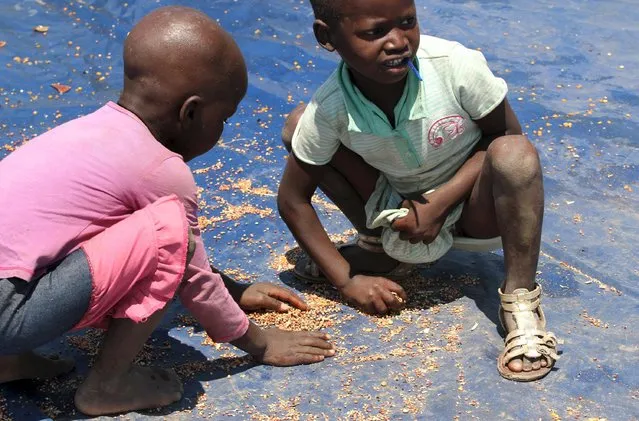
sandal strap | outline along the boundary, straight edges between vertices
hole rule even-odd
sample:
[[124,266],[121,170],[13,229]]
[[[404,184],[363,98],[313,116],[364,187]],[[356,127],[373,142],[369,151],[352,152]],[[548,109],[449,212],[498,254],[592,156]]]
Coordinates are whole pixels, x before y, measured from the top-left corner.
[[520,345],[524,345],[529,339],[533,342],[538,343],[542,343],[553,348],[557,346],[558,341],[553,332],[547,332],[539,330],[526,330],[516,329],[508,334],[505,341],[505,344],[508,348],[511,344]]
[[[554,333],[543,330],[546,324],[545,316],[540,306],[542,287],[537,283],[532,292],[525,289],[516,289],[513,293],[505,294],[500,288],[498,291],[501,302],[501,311],[511,314],[514,319],[516,326],[525,326],[525,328],[517,328],[507,333],[505,340],[505,348],[503,352],[503,360],[507,363],[516,358],[524,356],[528,358],[545,358],[550,365],[559,359],[557,348],[558,341]],[[537,328],[531,327],[531,317],[536,317]]]
[[524,289],[517,289],[512,293],[506,294],[502,292],[501,287],[498,291],[500,298],[502,309],[506,312],[514,312],[535,311],[539,308],[541,300],[540,296],[541,296],[542,289],[540,285],[536,283],[536,287],[531,291]]
[[356,243],[360,248],[376,253],[385,253],[382,245],[382,241],[381,237],[372,236],[360,234],[358,236]]
[[502,292],[501,288],[498,289],[498,291],[502,304],[507,303],[513,303],[523,301],[532,301],[539,298],[541,296],[542,290],[541,285],[536,284],[536,288],[531,291],[524,289],[518,289],[511,293],[507,294]]
[[501,306],[504,311],[510,312],[535,311],[539,307],[541,299],[537,298],[532,301],[520,301],[512,303],[504,302],[501,303]]
[[319,277],[320,275],[320,271],[318,266],[315,262],[314,260],[309,258],[307,264],[305,268],[306,273],[310,274],[313,277]]
[[516,338],[520,337],[529,336],[533,336],[543,338],[547,336],[552,337],[556,340],[550,331],[550,333],[540,329],[515,329],[510,332],[506,335],[505,344]]
[[378,236],[372,236],[359,233],[358,234],[359,240],[366,242],[370,244],[374,244],[381,245],[382,243],[382,238]]
[[397,266],[385,275],[384,276],[392,280],[395,279],[402,279],[408,276],[413,273],[415,269],[415,265],[410,263],[400,262]]
[[556,351],[557,344],[557,340],[555,336],[552,332],[545,332],[537,330],[530,330],[526,331],[518,329],[508,334],[505,344],[504,357],[504,361],[509,362],[513,359],[523,356],[530,358],[535,358],[544,357],[552,362],[559,360],[560,358]]

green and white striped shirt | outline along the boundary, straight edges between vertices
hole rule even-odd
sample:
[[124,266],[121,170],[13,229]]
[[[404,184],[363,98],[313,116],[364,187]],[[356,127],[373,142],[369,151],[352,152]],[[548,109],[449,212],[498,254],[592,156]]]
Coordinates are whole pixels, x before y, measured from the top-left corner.
[[[506,82],[491,72],[482,53],[465,47],[458,43],[430,36],[421,36],[416,63],[423,82],[410,71],[403,95],[395,108],[396,127],[392,127],[384,113],[352,84],[346,65],[342,62],[338,68],[316,92],[301,118],[294,134],[292,144],[294,154],[302,161],[314,165],[323,165],[328,163],[341,144],[358,154],[370,165],[380,170],[383,177],[367,206],[367,216],[371,223],[383,210],[397,207],[403,196],[412,193],[422,193],[438,187],[449,180],[464,163],[481,137],[481,131],[474,121],[485,117],[501,103],[507,94]],[[443,230],[443,238],[426,247],[433,250],[410,257],[404,255],[403,261],[432,261],[444,254],[452,243],[452,235],[447,235],[461,213],[461,205],[449,218]],[[400,243],[389,246],[408,249],[416,247],[397,239]],[[382,236],[390,237],[392,232]]]

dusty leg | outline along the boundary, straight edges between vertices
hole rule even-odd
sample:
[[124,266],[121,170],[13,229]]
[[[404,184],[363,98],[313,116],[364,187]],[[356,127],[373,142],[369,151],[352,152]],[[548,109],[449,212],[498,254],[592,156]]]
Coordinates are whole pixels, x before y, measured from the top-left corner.
[[[542,172],[538,155],[533,145],[523,135],[500,137],[492,142],[487,151],[481,174],[465,207],[460,224],[463,231],[466,235],[477,238],[486,238],[501,235],[503,242],[506,274],[502,289],[504,293],[510,293],[519,288],[534,290],[535,278],[539,254],[544,204],[544,198]],[[546,360],[541,361],[513,360],[507,365],[514,372],[535,370],[546,365]],[[511,319],[505,319],[506,331],[514,329]]]
[[152,315],[146,322],[137,324],[128,319],[113,319],[109,328],[96,362],[84,382],[78,389],[75,396],[75,403],[78,409],[85,414],[92,416],[118,413],[166,406],[181,399],[183,391],[182,383],[173,370],[135,366],[132,362],[152,332],[161,320],[166,310],[161,310]]
[[[344,214],[359,233],[372,236],[381,236],[381,229],[371,230],[366,227],[365,204],[374,190],[379,175],[378,171],[363,161],[361,157],[344,147],[340,147],[329,164],[326,168],[319,187]],[[354,272],[386,272],[397,266],[398,262],[385,254],[375,253],[354,246],[339,249],[342,254],[350,264]],[[286,120],[282,133],[282,140],[286,148],[290,152],[294,130],[305,108],[303,104],[293,110]]]
[[[174,370],[137,366],[132,363],[150,335],[160,322],[166,311],[166,307],[150,316],[144,323],[136,323],[128,319],[112,319],[97,359],[84,382],[78,389],[75,396],[76,407],[83,413],[93,416],[111,414],[166,406],[181,399],[183,392],[183,385]],[[192,232],[189,230],[189,236],[186,265],[191,261],[195,248],[195,243]]]

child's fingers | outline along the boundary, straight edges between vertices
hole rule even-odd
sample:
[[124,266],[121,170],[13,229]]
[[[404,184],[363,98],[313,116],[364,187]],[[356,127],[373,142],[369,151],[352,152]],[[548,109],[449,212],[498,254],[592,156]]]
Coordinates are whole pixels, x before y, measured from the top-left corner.
[[406,229],[406,219],[405,217],[403,218],[399,218],[395,219],[393,223],[391,225],[391,229],[395,231],[402,231]]
[[335,354],[335,350],[331,349],[327,349],[319,348],[311,346],[300,346],[295,348],[295,352],[299,354],[321,355],[327,357],[333,356]]
[[304,338],[303,338],[299,341],[300,345],[306,346],[310,346],[323,349],[329,350],[334,348],[333,344],[332,344],[321,338],[313,337],[306,337]]
[[267,295],[263,295],[259,298],[260,302],[260,306],[262,309],[275,311],[282,312],[287,312],[290,308],[288,305],[278,300]]
[[403,288],[398,284],[394,282],[387,279],[384,279],[384,285],[386,289],[393,293],[397,294],[402,300],[407,301],[407,296]]
[[377,314],[381,314],[383,315],[387,313],[388,312],[388,308],[386,304],[381,296],[378,296],[373,299],[373,306]]
[[324,332],[316,331],[308,331],[304,332],[300,332],[297,334],[302,334],[307,337],[323,339],[324,340],[330,340],[331,336],[328,334]]
[[386,290],[384,291],[383,292],[383,297],[384,301],[389,308],[393,310],[398,310],[402,308],[403,306],[403,299],[401,302],[398,295],[394,294],[387,290]]
[[296,360],[295,364],[312,364],[320,362],[324,360],[326,356],[322,355],[312,354],[307,354],[301,353],[296,356]]
[[417,232],[414,232],[412,228],[406,227],[405,230],[400,231],[399,233],[399,237],[401,240],[408,241],[412,244],[416,244],[423,240],[421,240],[421,234]]
[[282,287],[274,286],[274,288],[268,292],[268,295],[281,301],[286,302],[292,305],[292,306],[301,310],[308,310],[309,307],[307,303],[304,301],[296,294],[292,291]]

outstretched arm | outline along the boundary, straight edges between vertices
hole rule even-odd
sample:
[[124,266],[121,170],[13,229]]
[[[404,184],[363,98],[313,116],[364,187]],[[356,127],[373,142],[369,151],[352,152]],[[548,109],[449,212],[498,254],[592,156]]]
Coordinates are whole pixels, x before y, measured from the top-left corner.
[[370,313],[387,313],[389,309],[400,309],[407,298],[405,293],[401,286],[385,278],[351,274],[350,265],[337,250],[330,240],[311,204],[311,198],[317,186],[321,167],[303,163],[291,153],[278,191],[278,206],[280,214],[285,222],[300,245],[315,262],[326,277],[340,292],[346,299],[362,309]]
[[317,264],[330,282],[339,288],[345,285],[350,278],[350,266],[333,245],[322,225],[311,203],[311,199],[318,185],[322,167],[304,163],[291,152],[279,188],[277,201],[279,213],[299,244]]
[[302,310],[308,310],[308,306],[299,296],[289,289],[273,284],[265,282],[260,282],[248,284],[236,281],[211,265],[212,271],[220,274],[226,287],[236,303],[245,311],[251,311],[268,310],[282,312],[286,312],[292,307]]

